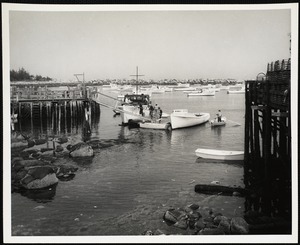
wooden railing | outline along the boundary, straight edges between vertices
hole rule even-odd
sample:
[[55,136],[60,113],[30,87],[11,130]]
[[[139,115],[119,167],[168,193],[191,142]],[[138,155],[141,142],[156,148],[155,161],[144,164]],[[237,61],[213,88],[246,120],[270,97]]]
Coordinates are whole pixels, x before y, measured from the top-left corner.
[[25,88],[12,87],[10,93],[11,101],[22,101],[26,100],[26,101],[30,100],[34,101],[47,100],[61,100],[65,99],[76,100],[82,100],[87,99],[89,98],[91,93],[89,88],[79,88],[70,90],[58,91],[53,91],[46,88],[42,88],[36,89],[35,87]]

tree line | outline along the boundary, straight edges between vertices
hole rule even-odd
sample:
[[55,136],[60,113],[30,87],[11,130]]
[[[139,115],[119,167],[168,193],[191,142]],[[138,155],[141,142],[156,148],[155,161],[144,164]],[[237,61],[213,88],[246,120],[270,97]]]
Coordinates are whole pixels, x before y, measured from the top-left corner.
[[17,71],[12,69],[11,71],[10,69],[10,81],[50,81],[53,79],[49,77],[44,77],[40,75],[32,75],[27,71],[23,68],[21,68]]

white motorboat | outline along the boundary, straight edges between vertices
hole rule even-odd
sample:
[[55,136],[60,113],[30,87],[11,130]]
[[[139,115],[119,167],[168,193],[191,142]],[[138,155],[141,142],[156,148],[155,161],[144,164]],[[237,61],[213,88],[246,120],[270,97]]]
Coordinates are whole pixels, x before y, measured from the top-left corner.
[[232,151],[222,150],[208,149],[198,148],[195,152],[197,156],[203,158],[207,159],[226,160],[244,160],[244,151]]
[[227,94],[245,94],[245,87],[243,86],[232,86],[227,90]]
[[213,89],[199,89],[201,90],[194,91],[190,93],[187,94],[187,96],[214,96],[216,91]]
[[[119,107],[118,108],[121,114],[122,122],[122,124],[128,124],[129,120],[135,120],[150,119],[150,115],[149,111],[148,106],[150,102],[150,97],[149,95],[141,94],[133,94],[129,95],[125,95],[124,100],[124,104]],[[140,114],[140,107],[139,109],[140,104],[143,108],[143,115]]]
[[177,110],[173,110],[173,111],[170,115],[172,129],[182,128],[189,127],[202,124],[208,121],[210,117],[210,114],[208,113],[192,113],[187,111],[189,110],[185,109],[175,109]]
[[216,117],[215,119],[210,121],[211,123],[211,127],[219,126],[223,126],[226,125],[226,117],[221,117],[221,119],[220,123]]

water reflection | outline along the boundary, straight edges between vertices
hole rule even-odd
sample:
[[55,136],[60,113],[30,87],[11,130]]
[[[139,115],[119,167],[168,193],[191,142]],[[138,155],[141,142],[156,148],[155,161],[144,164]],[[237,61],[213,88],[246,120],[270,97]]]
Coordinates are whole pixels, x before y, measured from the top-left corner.
[[36,189],[32,190],[26,189],[19,190],[19,191],[21,195],[26,197],[39,203],[44,203],[51,202],[54,198],[55,197],[57,184],[55,184],[51,186],[46,188],[40,189]]
[[225,160],[211,159],[207,159],[200,157],[198,157],[195,162],[198,163],[207,163],[222,164],[226,164],[239,167],[243,167],[244,163],[244,161],[242,160]]

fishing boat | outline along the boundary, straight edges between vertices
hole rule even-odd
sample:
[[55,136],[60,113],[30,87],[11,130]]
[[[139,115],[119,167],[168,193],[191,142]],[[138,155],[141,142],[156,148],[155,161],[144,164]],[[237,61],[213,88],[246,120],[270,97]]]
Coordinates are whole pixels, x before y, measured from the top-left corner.
[[203,158],[207,159],[226,160],[244,160],[244,151],[233,151],[221,150],[209,149],[198,148],[195,152],[197,156]]
[[170,122],[160,122],[162,121],[154,122],[147,121],[145,122],[140,122],[139,124],[140,128],[148,129],[163,130],[170,130],[172,129],[171,126]]
[[[128,124],[128,121],[131,120],[149,119],[150,117],[148,106],[150,103],[150,96],[145,94],[126,94],[124,97],[124,103],[119,107],[118,108],[121,114],[122,122],[122,124]],[[143,108],[143,115],[140,114],[140,107],[139,109],[140,104]]]
[[213,89],[203,89],[195,91],[194,91],[190,93],[187,94],[187,96],[214,96],[216,91]]
[[208,113],[192,113],[187,111],[189,110],[185,109],[175,109],[170,115],[172,129],[182,128],[194,126],[202,124],[208,121],[210,117],[210,114]]
[[215,119],[210,121],[211,125],[211,127],[219,126],[223,126],[226,125],[226,117],[221,117],[221,119],[220,123],[216,117]]

